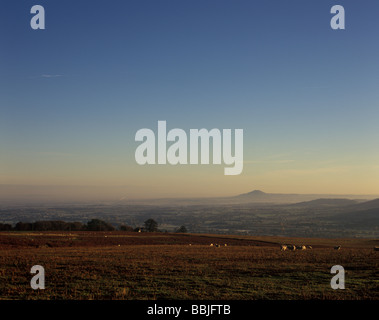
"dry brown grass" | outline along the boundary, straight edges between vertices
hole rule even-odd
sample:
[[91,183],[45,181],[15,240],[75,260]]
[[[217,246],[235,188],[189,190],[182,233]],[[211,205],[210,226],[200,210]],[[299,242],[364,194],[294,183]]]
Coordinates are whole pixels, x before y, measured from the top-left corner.
[[[379,253],[374,251],[372,247],[378,243],[370,240],[347,239],[337,242],[343,246],[340,251],[333,250],[336,240],[311,239],[289,239],[266,237],[262,238],[202,235],[103,233],[88,233],[82,232],[68,234],[40,233],[0,233],[0,299],[71,299],[75,300],[102,299],[229,299],[241,300],[262,299],[355,299],[379,299],[379,273],[378,269]],[[46,289],[36,291],[30,288],[30,268],[37,264],[44,266],[46,274]],[[330,286],[331,275],[330,268],[338,263],[346,269],[346,290],[333,290]],[[279,243],[294,243],[299,244],[311,244],[315,249],[295,252],[280,251]],[[210,243],[228,243],[227,247],[209,247]]]

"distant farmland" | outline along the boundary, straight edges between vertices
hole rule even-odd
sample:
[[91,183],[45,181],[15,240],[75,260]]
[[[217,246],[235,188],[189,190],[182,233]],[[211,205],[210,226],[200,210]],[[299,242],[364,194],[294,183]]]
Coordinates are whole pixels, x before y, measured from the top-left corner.
[[[379,244],[379,240],[359,239],[339,239],[227,236],[204,234],[143,233],[128,232],[0,232],[0,299],[59,299],[78,300],[97,299],[101,300],[122,299],[132,300],[153,299],[209,299],[222,300],[285,299],[304,300],[313,299],[344,300],[379,299],[379,252],[372,249]],[[45,268],[46,276],[46,290],[30,289],[31,267],[38,264]],[[330,272],[332,265],[342,265],[345,269],[345,290],[333,290],[330,286],[330,281],[333,276]],[[279,250],[282,243],[301,245],[311,245],[313,249],[292,252]],[[336,244],[341,245],[341,250],[333,250]]]
[[332,238],[358,238],[375,239],[379,238],[379,201],[375,200],[360,203],[347,199],[320,199],[312,201],[286,205],[268,204],[241,204],[219,205],[215,204],[203,205],[161,205],[87,205],[24,207],[0,207],[0,223],[14,225],[20,222],[26,223],[30,222],[51,220],[70,222],[77,222],[85,224],[92,219],[99,219],[111,224],[118,229],[123,225],[138,228],[142,227],[147,219],[154,219],[158,224],[159,231],[174,232],[184,225],[189,233],[223,234],[229,234],[255,236],[270,236]]

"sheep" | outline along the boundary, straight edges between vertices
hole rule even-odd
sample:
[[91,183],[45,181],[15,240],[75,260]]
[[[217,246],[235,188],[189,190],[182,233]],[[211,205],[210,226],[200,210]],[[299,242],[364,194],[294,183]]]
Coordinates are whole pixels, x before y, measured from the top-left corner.
[[212,248],[213,244],[213,243],[211,243],[210,245]]
[[218,247],[221,245],[217,244],[214,246]]
[[294,245],[287,245],[287,249],[293,251],[297,250],[296,249],[296,246]]
[[312,246],[308,245],[307,247],[308,249],[312,249]]
[[225,242],[224,246],[226,247],[227,245]]
[[341,248],[340,244],[339,246],[335,246],[334,249],[336,250],[340,250]]
[[374,249],[374,251],[379,251],[379,247],[375,246]]
[[281,245],[281,251],[285,251],[287,249],[287,245]]

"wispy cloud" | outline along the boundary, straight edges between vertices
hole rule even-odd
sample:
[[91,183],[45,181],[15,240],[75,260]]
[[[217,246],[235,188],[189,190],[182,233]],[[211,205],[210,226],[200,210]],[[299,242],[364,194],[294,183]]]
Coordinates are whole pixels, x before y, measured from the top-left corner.
[[37,152],[37,154],[42,156],[57,157],[70,157],[75,156],[75,154],[69,153],[59,152],[55,152],[43,151],[41,152]]
[[41,75],[30,76],[27,78],[32,79],[48,79],[64,77],[64,75],[60,74],[39,74]]
[[244,164],[264,164],[262,163],[269,164],[283,164],[295,162],[295,160],[289,159],[283,159],[279,160],[279,159],[277,160],[246,160],[245,159]]
[[63,77],[63,75],[59,74],[43,74],[39,77],[44,78],[54,78]]
[[267,174],[269,175],[271,174],[275,176],[286,176],[290,177],[299,176],[318,176],[324,174],[335,174],[351,172],[352,170],[356,169],[356,166],[337,166],[333,167],[316,168],[302,169],[294,169],[278,170],[274,170]]
[[278,153],[276,154],[272,154],[262,158],[254,160],[244,160],[244,164],[283,164],[292,163],[296,161],[290,158],[292,158],[292,157],[290,153]]

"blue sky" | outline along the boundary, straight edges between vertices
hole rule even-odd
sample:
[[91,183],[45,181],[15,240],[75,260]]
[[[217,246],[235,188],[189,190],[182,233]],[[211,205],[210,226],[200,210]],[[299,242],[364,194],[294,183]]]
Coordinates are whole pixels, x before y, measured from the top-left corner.
[[[259,188],[274,192],[286,192],[379,193],[378,177],[379,59],[379,3],[375,1],[278,1],[201,0],[168,1],[164,0],[126,1],[16,1],[4,0],[1,13],[0,34],[3,46],[0,50],[0,135],[1,160],[0,184],[95,185],[126,185],[145,184],[159,189],[162,179],[166,179],[165,194],[207,194],[212,190],[216,193],[225,194],[242,191]],[[134,160],[134,133],[144,127],[156,129],[157,120],[167,120],[168,128],[243,128],[245,137],[245,169],[240,177],[223,177],[221,168],[173,167],[138,167]],[[346,11],[346,30],[335,31],[330,28],[330,8],[337,3],[343,5]],[[30,8],[37,3],[46,9],[46,30],[31,30],[30,25]],[[203,179],[208,181],[202,189]]]

